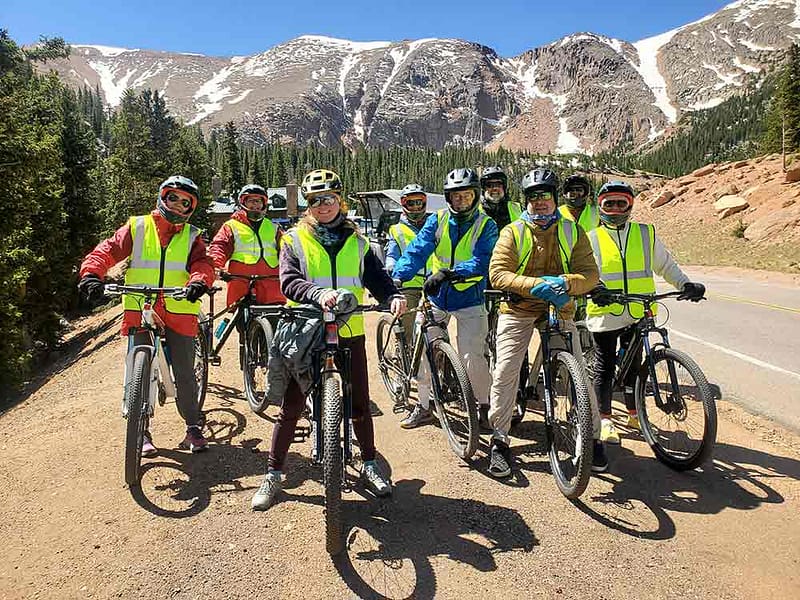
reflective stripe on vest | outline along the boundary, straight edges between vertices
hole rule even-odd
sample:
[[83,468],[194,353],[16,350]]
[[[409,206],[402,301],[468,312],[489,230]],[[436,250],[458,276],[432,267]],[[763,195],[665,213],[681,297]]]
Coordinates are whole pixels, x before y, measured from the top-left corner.
[[262,257],[270,268],[278,267],[278,253],[275,242],[276,234],[275,226],[267,217],[261,221],[257,232],[250,226],[235,219],[228,220],[225,224],[231,229],[234,239],[234,251],[229,259],[249,265],[256,264]]
[[[587,203],[584,207],[577,222],[586,233],[598,227],[600,222],[599,217],[599,211],[597,205],[592,203]],[[575,218],[567,205],[563,205],[559,207],[559,212],[564,218],[574,222]]]
[[[525,221],[520,220],[510,224],[518,254],[519,260],[517,274],[523,274],[531,257],[533,249],[533,236],[530,228]],[[574,222],[560,219],[557,224],[558,229],[557,233],[560,259],[564,273],[570,273],[570,263],[572,252],[577,241],[577,227]]]
[[[189,281],[188,261],[195,240],[201,231],[188,223],[181,230],[171,238],[167,247],[162,248],[154,218],[150,215],[129,218],[129,224],[133,245],[130,265],[126,272],[125,285],[148,285],[160,287],[184,287]],[[202,303],[164,298],[166,310],[171,313],[198,315]],[[142,298],[134,295],[123,295],[123,309],[140,312],[141,308]]]
[[[432,257],[432,272],[435,273],[443,269],[450,269],[459,264],[470,260],[474,255],[474,249],[490,217],[480,210],[476,211],[476,218],[472,225],[461,238],[454,249],[449,234],[449,209],[443,209],[437,212],[438,224],[436,235],[437,244]],[[462,282],[451,284],[459,291],[464,291],[477,284],[485,277],[481,276],[473,276]]]
[[[405,254],[406,249],[410,243],[414,240],[417,234],[410,226],[402,222],[400,222],[390,227],[389,233],[399,247],[401,254]],[[421,268],[411,280],[402,283],[402,288],[421,288],[427,275],[432,271],[432,260],[430,256],[426,262],[425,267]]]
[[[359,304],[363,304],[364,298],[363,273],[365,256],[368,250],[368,241],[362,236],[354,232],[350,235],[336,255],[333,267],[328,253],[312,234],[303,227],[295,227],[281,238],[292,247],[299,261],[304,278],[320,287],[334,289],[345,288],[354,294]],[[346,338],[364,335],[364,318],[362,313],[354,313],[340,320],[339,335]],[[293,306],[299,303],[288,300],[287,305]]]
[[[639,294],[654,293],[656,289],[652,266],[655,238],[653,225],[648,224],[630,223],[624,245],[625,251],[624,256],[606,227],[599,227],[589,232],[588,235],[599,270],[600,278],[608,289]],[[599,316],[605,314],[621,315],[626,307],[619,304],[613,304],[607,307],[600,307],[589,300],[587,307],[587,316]],[[627,305],[631,316],[639,320],[644,314],[643,304],[639,303],[631,303]],[[653,313],[657,312],[657,307],[653,304]]]

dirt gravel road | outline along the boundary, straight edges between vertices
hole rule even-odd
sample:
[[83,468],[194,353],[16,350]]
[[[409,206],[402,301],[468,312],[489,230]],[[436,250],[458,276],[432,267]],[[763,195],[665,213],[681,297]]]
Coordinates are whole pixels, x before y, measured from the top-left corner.
[[[506,484],[488,478],[483,453],[472,465],[458,462],[436,426],[403,432],[371,364],[378,450],[394,481],[395,495],[384,501],[365,498],[356,482],[346,497],[345,521],[350,528],[347,554],[334,562],[324,550],[321,471],[309,463],[309,443],[292,446],[282,501],[265,513],[251,513],[248,503],[264,472],[275,409],[264,419],[248,411],[232,346],[225,352],[222,366],[214,368],[207,405],[211,450],[197,457],[176,449],[183,432],[173,404],[159,410],[152,430],[161,455],[148,461],[140,491],[131,494],[122,480],[124,422],[120,417],[123,341],[118,337],[117,309],[85,319],[53,371],[34,385],[26,399],[0,416],[0,598],[248,599],[253,598],[800,598],[800,439],[765,420],[750,416],[723,399],[720,403],[719,442],[713,464],[696,472],[677,474],[658,463],[638,435],[627,435],[621,448],[610,448],[611,473],[593,478],[581,501],[572,504],[560,495],[549,473],[540,416],[529,412],[513,446],[520,458],[518,475]],[[374,331],[374,318],[368,318],[370,336]]]

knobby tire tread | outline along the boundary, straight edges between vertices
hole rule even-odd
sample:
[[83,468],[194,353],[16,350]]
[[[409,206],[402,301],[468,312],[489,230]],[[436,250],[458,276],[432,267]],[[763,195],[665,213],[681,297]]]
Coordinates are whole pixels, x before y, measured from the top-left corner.
[[246,396],[251,410],[257,414],[262,414],[268,405],[266,390],[258,390],[255,380],[253,364],[257,353],[262,354],[258,362],[266,361],[268,374],[269,354],[273,338],[272,326],[265,317],[255,317],[250,322],[247,329],[243,363],[243,376]]
[[150,377],[150,353],[140,349],[134,355],[130,377],[125,392],[125,400],[128,410],[126,429],[125,452],[125,481],[130,487],[138,486],[140,481],[143,436],[147,426],[148,417],[147,413]]
[[[431,370],[435,368],[437,354],[441,354],[450,365],[461,390],[461,394],[464,399],[468,414],[468,437],[465,445],[460,444],[455,440],[443,406],[441,399],[435,396],[434,400],[442,427],[447,435],[449,444],[456,455],[463,460],[467,461],[473,456],[478,446],[479,434],[477,404],[466,368],[463,363],[460,356],[451,345],[443,340],[435,340],[433,344],[432,353],[434,360]],[[441,371],[438,377],[442,377]]]
[[343,401],[338,379],[329,376],[323,383],[323,476],[325,500],[325,526],[326,548],[327,552],[332,555],[338,554],[344,547],[342,533],[342,499],[343,455],[341,445],[341,427],[343,411]]

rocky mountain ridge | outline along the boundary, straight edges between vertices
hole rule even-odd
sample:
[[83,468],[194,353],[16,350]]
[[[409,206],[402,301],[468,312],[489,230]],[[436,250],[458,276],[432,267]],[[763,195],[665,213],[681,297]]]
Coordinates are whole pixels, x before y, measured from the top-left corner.
[[640,145],[659,137],[684,112],[715,105],[744,88],[748,78],[769,67],[789,44],[800,39],[800,0],[739,0],[704,18],[671,31],[633,43],[590,33],[577,33],[508,59],[483,45],[455,39],[428,39],[394,42],[354,42],[319,36],[301,36],[256,55],[226,58],[76,44],[71,58],[47,64],[73,85],[98,86],[109,105],[117,106],[125,89],[153,88],[165,93],[170,111],[184,120],[210,129],[232,119],[252,139],[376,146],[409,145],[439,148],[456,142],[543,152],[597,152],[628,140]]

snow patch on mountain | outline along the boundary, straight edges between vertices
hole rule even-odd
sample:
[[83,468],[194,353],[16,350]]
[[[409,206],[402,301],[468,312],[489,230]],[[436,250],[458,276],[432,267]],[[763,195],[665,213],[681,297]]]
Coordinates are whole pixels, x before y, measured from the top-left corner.
[[126,52],[136,52],[140,49],[131,49],[100,45],[86,45],[72,44],[72,47],[77,48],[90,48],[98,51],[105,57],[115,57]]
[[208,100],[206,102],[199,104],[199,109],[194,118],[189,121],[190,125],[198,122],[221,109],[223,100],[232,94],[230,87],[222,85],[236,67],[236,65],[231,65],[221,69],[210,79],[201,85],[195,93],[193,97],[196,101],[204,97]]
[[316,35],[302,35],[298,39],[335,46],[354,52],[360,52],[381,49],[391,46],[392,42],[381,41],[363,42],[356,42],[342,39]]
[[111,107],[115,107],[120,104],[122,95],[129,86],[129,80],[135,73],[137,69],[129,69],[123,77],[115,82],[116,69],[109,65],[99,61],[93,61],[89,60],[88,64],[97,73],[100,80],[100,85],[106,101]]
[[671,124],[677,120],[677,110],[670,100],[665,79],[658,68],[658,51],[670,41],[680,29],[675,29],[665,33],[638,41],[633,44],[639,56],[639,64],[634,66],[654,95],[655,99],[654,105],[662,111]]

